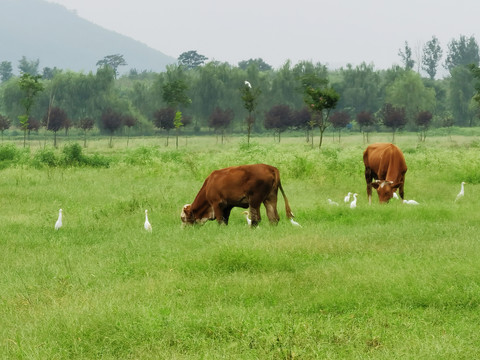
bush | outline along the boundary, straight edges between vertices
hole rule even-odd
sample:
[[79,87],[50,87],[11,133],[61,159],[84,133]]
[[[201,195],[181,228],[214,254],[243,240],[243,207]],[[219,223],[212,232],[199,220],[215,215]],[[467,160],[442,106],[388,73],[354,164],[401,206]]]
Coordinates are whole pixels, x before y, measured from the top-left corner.
[[14,144],[6,144],[0,146],[0,161],[10,161],[15,159],[19,154],[19,152]]
[[68,144],[64,146],[63,153],[64,156],[63,161],[65,165],[70,166],[78,166],[85,163],[85,160],[83,155],[82,154],[82,147],[77,143],[71,143],[73,144]]
[[59,162],[56,156],[55,155],[54,150],[50,148],[47,148],[39,150],[35,153],[33,160],[33,165],[36,167],[41,167],[46,166],[53,167],[57,166],[58,162]]

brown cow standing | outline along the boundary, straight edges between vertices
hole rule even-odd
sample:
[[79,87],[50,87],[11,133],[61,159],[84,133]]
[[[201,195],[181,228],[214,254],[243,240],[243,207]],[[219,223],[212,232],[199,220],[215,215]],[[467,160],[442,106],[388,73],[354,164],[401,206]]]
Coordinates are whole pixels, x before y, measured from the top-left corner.
[[[380,203],[384,203],[389,201],[393,196],[393,194],[398,188],[400,197],[404,200],[404,184],[407,168],[404,156],[401,150],[396,146],[390,143],[376,143],[368,146],[363,155],[363,159],[365,166],[365,177],[367,184],[367,193],[370,205],[371,201],[372,186],[376,189],[378,194]],[[376,181],[372,182],[374,178]]]
[[251,226],[256,227],[260,221],[260,205],[264,203],[270,223],[275,224],[279,221],[279,217],[276,206],[278,189],[280,189],[284,198],[287,217],[292,221],[293,216],[287,198],[281,185],[278,168],[264,164],[255,164],[230,167],[213,171],[207,178],[192,204],[185,205],[182,210],[181,217],[183,224],[202,224],[207,221],[216,219],[219,224],[228,224],[230,213],[233,207],[250,208]]

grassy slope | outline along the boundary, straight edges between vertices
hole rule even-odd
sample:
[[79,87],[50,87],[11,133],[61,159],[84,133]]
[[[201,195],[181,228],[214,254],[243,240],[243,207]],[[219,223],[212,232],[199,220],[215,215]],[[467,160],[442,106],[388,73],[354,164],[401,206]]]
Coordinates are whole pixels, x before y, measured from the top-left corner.
[[[413,138],[398,138],[398,145],[404,150],[407,162],[406,198],[419,200],[420,206],[366,204],[361,137],[346,137],[340,145],[327,142],[324,151],[312,150],[299,139],[282,139],[280,146],[262,138],[249,148],[233,140],[227,146],[214,145],[213,139],[190,139],[188,148],[155,148],[146,140],[133,140],[144,147],[126,149],[119,145],[112,152],[102,143],[90,144],[89,152],[102,152],[116,160],[109,169],[75,168],[36,169],[27,165],[6,168],[0,171],[1,204],[0,353],[3,358],[167,359],[178,358],[432,358],[478,358],[480,289],[478,227],[479,198],[474,191],[480,181],[479,151],[473,138],[462,138],[454,142],[438,137],[419,147]],[[276,228],[264,222],[254,231],[248,229],[239,209],[233,211],[229,227],[218,227],[213,221],[200,228],[180,229],[179,213],[182,205],[193,200],[204,178],[213,169],[232,164],[264,162],[280,167],[282,182],[301,229],[290,226],[284,219],[283,199],[278,202],[282,220]],[[328,206],[326,198],[341,202],[347,191],[359,192],[358,209]],[[464,201],[453,204],[461,180],[469,180]],[[56,233],[53,229],[59,207],[64,208],[64,227]],[[149,209],[149,217],[154,229],[152,235],[143,231],[144,209]]]

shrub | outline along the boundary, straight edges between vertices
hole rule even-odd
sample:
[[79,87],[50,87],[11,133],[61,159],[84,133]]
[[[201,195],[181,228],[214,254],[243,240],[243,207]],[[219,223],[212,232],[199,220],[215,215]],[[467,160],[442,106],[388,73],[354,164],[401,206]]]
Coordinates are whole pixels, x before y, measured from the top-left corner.
[[49,148],[45,148],[45,149],[38,150],[35,154],[33,160],[33,165],[36,167],[40,167],[47,166],[52,167],[57,166],[58,162],[58,161],[57,157],[56,157],[53,149]]
[[64,157],[63,158],[63,163],[68,166],[77,166],[85,163],[85,161],[84,157],[82,153],[82,147],[77,143],[71,143],[73,144],[68,144],[64,146],[63,153]]
[[5,161],[14,160],[19,154],[19,152],[14,144],[7,144],[3,145],[0,145],[0,161]]

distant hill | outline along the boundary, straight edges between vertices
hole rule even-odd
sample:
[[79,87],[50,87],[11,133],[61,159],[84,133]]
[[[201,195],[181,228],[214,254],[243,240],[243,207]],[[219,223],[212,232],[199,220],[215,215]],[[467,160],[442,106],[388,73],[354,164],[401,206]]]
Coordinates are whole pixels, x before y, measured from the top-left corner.
[[39,71],[46,67],[88,72],[96,70],[96,62],[108,55],[122,54],[128,65],[119,68],[119,73],[124,73],[134,68],[140,72],[145,70],[159,72],[165,70],[166,65],[175,63],[176,59],[151,48],[140,42],[112,31],[107,30],[84,19],[60,5],[41,0],[0,0],[0,61],[11,61],[14,73],[18,73],[18,61],[24,56],[30,61],[40,59]]

